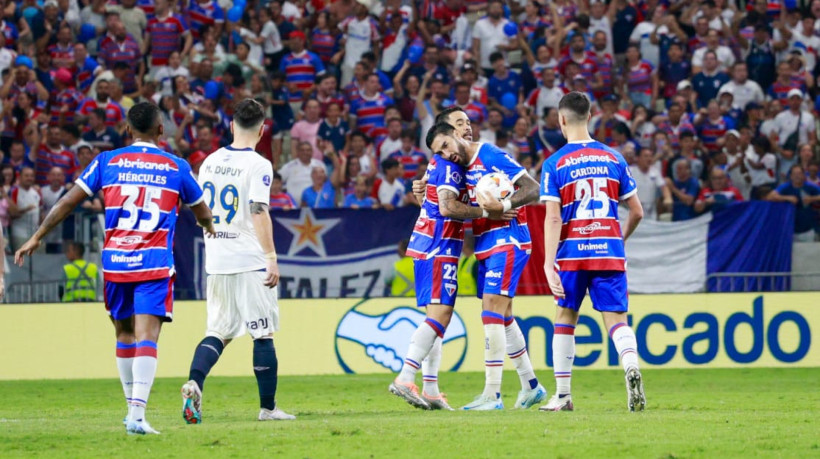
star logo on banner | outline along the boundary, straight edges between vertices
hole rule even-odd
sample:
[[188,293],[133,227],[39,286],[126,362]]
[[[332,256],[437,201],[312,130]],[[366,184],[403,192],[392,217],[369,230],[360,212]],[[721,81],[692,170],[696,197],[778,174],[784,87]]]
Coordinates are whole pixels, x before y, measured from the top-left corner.
[[317,219],[310,208],[303,208],[298,219],[279,219],[280,223],[293,235],[293,239],[287,252],[287,256],[293,256],[305,249],[310,249],[317,255],[322,257],[327,256],[323,236],[339,223],[340,219],[336,218]]

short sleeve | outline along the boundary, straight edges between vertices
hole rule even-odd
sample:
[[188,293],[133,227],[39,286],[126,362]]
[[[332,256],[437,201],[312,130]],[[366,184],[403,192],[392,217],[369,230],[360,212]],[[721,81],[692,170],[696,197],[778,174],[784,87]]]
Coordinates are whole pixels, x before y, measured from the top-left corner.
[[494,157],[494,161],[490,164],[492,168],[496,168],[508,176],[513,183],[526,174],[527,174],[527,170],[521,166],[518,162],[509,155],[501,151],[497,151]]
[[214,1],[213,4],[213,16],[214,22],[223,22],[225,21],[225,17],[224,13],[222,9],[219,5],[218,2]]
[[249,199],[250,203],[269,203],[270,199],[270,189],[273,173],[272,166],[269,161],[260,161],[258,166],[254,167],[249,177]]
[[637,191],[637,185],[624,158],[620,156],[618,164],[618,167],[620,171],[619,178],[620,182],[619,189],[619,200],[623,201],[634,195]]
[[106,156],[100,155],[90,163],[76,181],[76,184],[85,191],[88,196],[93,196],[102,189],[103,176],[102,173],[102,165],[101,161]]
[[542,202],[551,201],[560,203],[562,202],[559,188],[557,184],[556,167],[555,161],[548,161],[543,164],[541,176],[540,193],[540,199]]
[[430,174],[428,180],[436,186],[436,190],[445,189],[458,194],[464,185],[464,176],[460,167],[448,161],[440,161],[435,168]]
[[189,206],[194,206],[200,203],[203,198],[203,193],[188,163],[184,159],[177,162],[181,176],[180,191],[180,197],[183,203]]
[[324,65],[320,58],[315,54],[311,52],[311,57],[312,65],[314,66],[316,74],[319,75],[323,74],[326,70]]

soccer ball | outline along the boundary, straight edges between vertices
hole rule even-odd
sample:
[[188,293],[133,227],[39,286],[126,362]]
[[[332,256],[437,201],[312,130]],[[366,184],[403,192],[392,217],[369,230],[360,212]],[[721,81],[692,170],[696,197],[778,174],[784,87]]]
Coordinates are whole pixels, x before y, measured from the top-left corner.
[[512,181],[508,178],[506,174],[499,172],[492,172],[481,177],[475,188],[477,193],[489,193],[491,196],[500,201],[509,197],[513,194],[515,190]]

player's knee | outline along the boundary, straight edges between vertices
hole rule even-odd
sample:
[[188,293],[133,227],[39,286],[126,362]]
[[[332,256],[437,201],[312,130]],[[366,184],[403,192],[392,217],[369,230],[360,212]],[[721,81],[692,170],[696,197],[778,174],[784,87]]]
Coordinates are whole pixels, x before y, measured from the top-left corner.
[[505,296],[485,293],[482,300],[483,310],[493,312],[504,315],[510,313],[511,313],[512,298]]

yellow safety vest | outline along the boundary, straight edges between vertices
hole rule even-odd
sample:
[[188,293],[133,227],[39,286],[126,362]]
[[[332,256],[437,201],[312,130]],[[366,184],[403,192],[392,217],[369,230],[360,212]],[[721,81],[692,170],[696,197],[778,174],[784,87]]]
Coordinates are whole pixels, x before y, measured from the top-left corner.
[[66,281],[64,294],[61,301],[65,302],[96,301],[96,289],[98,270],[97,265],[93,263],[89,263],[84,260],[77,260],[63,266],[64,273]]
[[457,277],[458,283],[458,296],[475,296],[477,293],[477,282],[473,274],[477,261],[474,255],[469,256],[471,257],[462,257],[459,262]]
[[394,264],[394,277],[391,286],[391,296],[398,297],[415,297],[414,270],[414,262],[412,257],[403,257]]

